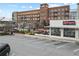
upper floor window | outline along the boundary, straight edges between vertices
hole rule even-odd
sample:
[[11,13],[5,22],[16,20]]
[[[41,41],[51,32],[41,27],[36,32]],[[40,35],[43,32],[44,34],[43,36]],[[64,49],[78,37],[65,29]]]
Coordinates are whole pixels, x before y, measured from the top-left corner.
[[57,12],[57,9],[55,9],[54,12]]
[[64,11],[64,8],[62,8],[62,11]]
[[58,9],[59,12],[61,9]]
[[49,13],[54,12],[54,10],[49,10]]
[[62,18],[58,17],[58,21],[59,20]]
[[26,19],[26,16],[23,16],[23,19]]
[[23,17],[19,18],[22,19],[23,19]]
[[68,8],[65,8],[65,10],[68,10]]

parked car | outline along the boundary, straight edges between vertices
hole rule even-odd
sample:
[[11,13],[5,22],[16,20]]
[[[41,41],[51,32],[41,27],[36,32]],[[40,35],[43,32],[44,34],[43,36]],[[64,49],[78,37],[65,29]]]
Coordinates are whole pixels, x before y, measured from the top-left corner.
[[13,32],[13,26],[12,21],[0,21],[0,34],[11,34],[12,36]]
[[10,51],[10,47],[9,44],[0,43],[0,56],[5,56],[9,55]]

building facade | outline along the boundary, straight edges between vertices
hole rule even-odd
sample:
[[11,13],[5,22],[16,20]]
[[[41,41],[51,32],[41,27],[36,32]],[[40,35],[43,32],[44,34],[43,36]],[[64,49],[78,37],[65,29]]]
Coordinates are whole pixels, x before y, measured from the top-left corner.
[[70,14],[69,19],[74,20],[78,19],[77,18],[77,12],[74,8],[74,10],[70,10]]
[[46,4],[41,4],[40,7],[40,9],[36,10],[25,11],[17,12],[13,12],[12,15],[12,19],[15,20],[18,25],[18,28],[28,27],[29,28],[35,28],[33,29],[40,28],[44,28],[44,26],[49,26],[49,20],[64,20],[62,19],[68,20],[69,19],[69,15],[70,9],[69,5],[56,7],[49,8],[49,5],[45,3]]
[[50,24],[49,28],[50,36],[53,36],[65,39],[77,41],[79,42],[79,2],[77,5],[77,9],[73,10],[70,10],[70,16],[69,20],[50,20]]
[[50,36],[53,36],[61,38],[70,40],[71,39],[72,40],[79,41],[79,20],[50,20],[50,26],[49,33],[50,31]]

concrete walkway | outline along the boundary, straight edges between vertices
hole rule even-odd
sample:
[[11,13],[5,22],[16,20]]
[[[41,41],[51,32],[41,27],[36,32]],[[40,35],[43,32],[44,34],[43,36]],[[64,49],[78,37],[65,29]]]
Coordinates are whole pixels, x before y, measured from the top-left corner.
[[46,39],[44,40],[55,40],[63,42],[72,42],[72,43],[76,42],[76,39],[68,37],[64,37],[63,39],[63,37],[53,36],[40,34],[30,35],[25,34],[25,36],[32,37],[33,38],[37,38],[42,40]]

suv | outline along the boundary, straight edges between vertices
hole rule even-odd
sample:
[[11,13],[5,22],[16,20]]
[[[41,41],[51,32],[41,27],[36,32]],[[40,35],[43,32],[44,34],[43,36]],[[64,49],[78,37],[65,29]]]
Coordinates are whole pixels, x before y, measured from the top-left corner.
[[10,51],[10,46],[8,44],[0,43],[0,56],[5,56],[9,55]]

